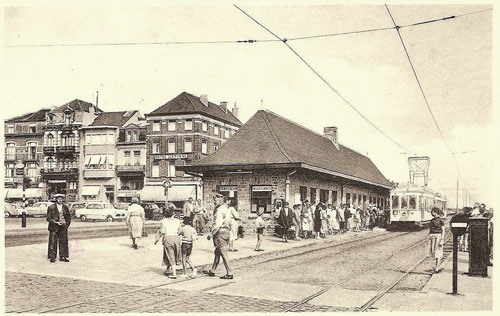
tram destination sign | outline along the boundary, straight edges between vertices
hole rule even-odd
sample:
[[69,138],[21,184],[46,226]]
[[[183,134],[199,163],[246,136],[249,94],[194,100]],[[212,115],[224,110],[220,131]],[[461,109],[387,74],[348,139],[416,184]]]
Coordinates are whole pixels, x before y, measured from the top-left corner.
[[155,155],[154,158],[156,160],[161,160],[178,159],[184,159],[188,158],[188,155],[186,154],[171,154],[167,155]]

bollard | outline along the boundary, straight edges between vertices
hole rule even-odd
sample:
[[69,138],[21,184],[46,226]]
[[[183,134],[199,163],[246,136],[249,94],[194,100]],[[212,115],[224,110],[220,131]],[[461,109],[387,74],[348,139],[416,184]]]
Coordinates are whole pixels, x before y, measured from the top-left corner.
[[26,228],[27,215],[25,210],[23,210],[22,213],[21,217],[22,221],[22,226],[20,227],[25,228]]

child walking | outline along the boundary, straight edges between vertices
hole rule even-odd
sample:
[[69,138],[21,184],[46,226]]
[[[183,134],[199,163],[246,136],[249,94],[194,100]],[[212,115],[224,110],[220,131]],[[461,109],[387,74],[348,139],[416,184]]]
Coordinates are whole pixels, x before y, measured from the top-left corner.
[[257,251],[264,251],[264,250],[260,248],[262,242],[265,225],[264,221],[262,218],[262,210],[259,210],[257,214],[256,223],[257,241],[256,246],[254,250]]
[[181,248],[182,256],[183,275],[180,277],[187,277],[186,268],[187,263],[192,270],[192,277],[195,277],[197,273],[197,269],[194,266],[190,260],[190,254],[191,256],[194,241],[197,240],[197,233],[195,229],[191,225],[191,218],[187,216],[183,218],[183,226],[179,228],[179,235],[181,236],[182,240]]

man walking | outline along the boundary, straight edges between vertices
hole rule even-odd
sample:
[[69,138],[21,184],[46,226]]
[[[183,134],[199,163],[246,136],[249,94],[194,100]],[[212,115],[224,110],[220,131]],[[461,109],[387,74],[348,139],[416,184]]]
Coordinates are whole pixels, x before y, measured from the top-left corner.
[[288,234],[290,227],[292,224],[292,211],[289,206],[289,202],[285,202],[284,206],[281,210],[279,215],[278,222],[283,228],[283,232],[282,239],[283,242],[288,242]]
[[63,202],[64,194],[55,194],[54,197],[57,201],[48,207],[47,212],[47,216],[49,236],[49,258],[51,263],[55,262],[57,255],[57,247],[59,247],[59,260],[63,262],[69,262],[68,237],[68,232],[67,232],[71,222],[71,216],[68,208]]
[[214,213],[214,223],[210,234],[207,239],[213,238],[213,243],[215,248],[213,265],[209,271],[204,271],[204,273],[211,277],[215,276],[215,272],[220,261],[221,257],[226,270],[226,275],[221,277],[221,279],[233,279],[228,258],[228,250],[230,235],[231,213],[226,203],[226,197],[221,194],[216,194],[214,197],[215,206]]

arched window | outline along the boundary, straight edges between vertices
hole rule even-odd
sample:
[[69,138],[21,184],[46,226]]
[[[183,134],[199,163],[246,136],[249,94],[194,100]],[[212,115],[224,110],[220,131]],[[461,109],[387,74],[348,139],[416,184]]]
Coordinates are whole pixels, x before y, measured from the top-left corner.
[[51,133],[50,132],[47,136],[47,146],[54,146],[54,135]]

